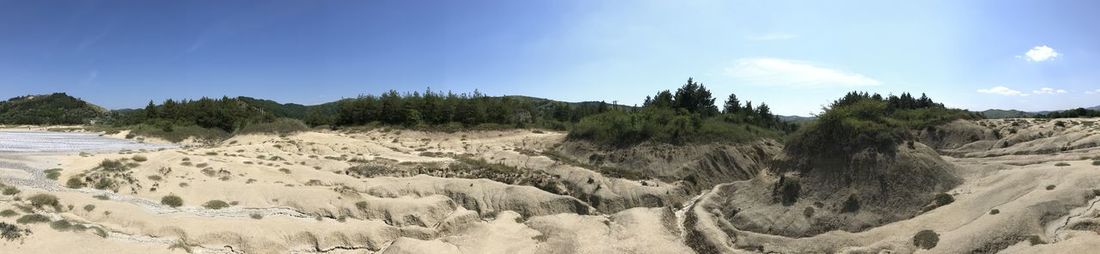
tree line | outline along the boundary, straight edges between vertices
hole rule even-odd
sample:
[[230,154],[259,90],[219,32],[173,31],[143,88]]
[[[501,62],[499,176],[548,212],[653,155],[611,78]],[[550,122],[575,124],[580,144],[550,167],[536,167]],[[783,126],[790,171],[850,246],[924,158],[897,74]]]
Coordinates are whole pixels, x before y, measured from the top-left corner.
[[476,90],[472,93],[435,92],[429,89],[422,93],[418,92],[401,94],[394,90],[378,95],[364,95],[357,98],[338,101],[332,114],[316,110],[307,115],[307,123],[317,125],[354,126],[374,123],[412,127],[425,127],[446,125],[468,127],[490,124],[505,127],[538,127],[564,130],[569,125],[587,116],[601,113],[615,107],[622,108],[626,107],[600,102],[567,103],[536,98],[516,96],[487,96]]
[[776,137],[796,129],[796,125],[781,121],[772,113],[767,105],[762,103],[754,108],[751,102],[741,103],[735,94],[729,95],[721,111],[715,104],[715,99],[710,90],[690,77],[687,82],[673,92],[669,90],[661,90],[655,95],[646,97],[641,108],[636,110],[613,110],[582,119],[569,131],[569,137],[573,139],[589,140],[601,144],[615,146],[627,146],[648,141],[667,143],[677,143],[720,141],[741,141],[763,137]]

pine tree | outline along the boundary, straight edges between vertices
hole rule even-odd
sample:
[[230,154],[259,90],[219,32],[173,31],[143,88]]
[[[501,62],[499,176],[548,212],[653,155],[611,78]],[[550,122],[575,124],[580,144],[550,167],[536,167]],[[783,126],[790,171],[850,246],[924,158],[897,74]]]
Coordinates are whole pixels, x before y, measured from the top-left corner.
[[736,95],[731,93],[728,98],[725,102],[723,112],[729,114],[735,113],[739,111],[741,108],[740,102],[736,96]]

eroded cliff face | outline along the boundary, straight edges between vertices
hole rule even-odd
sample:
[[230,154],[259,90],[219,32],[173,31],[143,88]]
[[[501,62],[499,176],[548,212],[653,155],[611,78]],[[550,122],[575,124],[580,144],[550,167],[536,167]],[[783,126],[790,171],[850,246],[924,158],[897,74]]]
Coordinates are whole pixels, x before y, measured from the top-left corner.
[[692,192],[699,192],[710,188],[718,184],[751,179],[767,167],[773,158],[782,152],[782,145],[775,140],[765,139],[744,144],[716,144],[678,145],[647,143],[624,149],[611,149],[577,141],[566,141],[553,150],[557,153],[609,175],[615,176],[651,178],[669,182],[681,181]]

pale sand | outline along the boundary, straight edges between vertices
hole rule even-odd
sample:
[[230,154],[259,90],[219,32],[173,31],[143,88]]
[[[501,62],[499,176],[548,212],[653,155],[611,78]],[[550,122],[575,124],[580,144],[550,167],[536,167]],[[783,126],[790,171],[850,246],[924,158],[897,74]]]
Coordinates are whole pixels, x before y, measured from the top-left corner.
[[[139,154],[149,159],[129,171],[140,186],[127,185],[104,201],[92,197],[107,192],[88,188],[77,190],[21,187],[23,199],[39,192],[49,192],[74,209],[38,211],[55,217],[108,229],[107,239],[86,232],[59,232],[42,223],[29,226],[34,233],[19,242],[0,241],[0,253],[183,253],[183,248],[169,249],[172,245],[187,245],[196,253],[286,253],[291,252],[388,253],[693,253],[684,240],[683,219],[672,207],[646,207],[646,197],[657,196],[683,203],[693,196],[669,195],[683,189],[678,184],[655,181],[645,187],[638,181],[604,177],[591,170],[555,162],[548,157],[524,154],[515,148],[541,152],[563,141],[565,133],[518,130],[446,134],[409,131],[351,133],[316,131],[287,136],[259,135],[239,136],[208,148],[195,141],[183,148],[127,153],[5,155],[0,161],[14,161],[35,169],[62,168],[59,185],[70,177],[95,168],[104,159],[130,158]],[[917,230],[932,229],[940,234],[940,243],[931,253],[964,253],[1007,234],[1035,235],[1050,244],[1012,243],[1004,253],[1063,253],[1092,250],[1100,241],[1095,232],[1041,224],[1037,220],[1054,205],[1074,210],[1049,221],[1091,221],[1100,213],[1086,208],[1095,198],[1084,194],[1100,186],[1100,168],[1081,156],[1100,156],[1100,151],[1085,149],[1049,155],[1011,155],[988,158],[944,158],[959,166],[966,181],[954,191],[956,202],[908,220],[895,222],[858,233],[832,232],[808,238],[792,239],[745,232],[734,241],[741,247],[725,251],[742,252],[751,244],[782,252],[801,252],[833,246],[832,251],[890,249],[899,253],[920,252],[909,242]],[[424,152],[466,154],[526,170],[541,170],[577,187],[573,196],[553,194],[530,186],[511,185],[483,179],[442,178],[429,176],[357,178],[343,173],[358,160],[369,161],[382,158],[407,163],[453,163],[451,158],[430,156]],[[691,230],[720,236],[716,222],[705,211],[687,210],[698,217]],[[184,199],[184,207],[172,208],[159,204],[160,198],[171,193]],[[200,206],[211,199],[238,203],[218,211]],[[1,169],[7,179],[35,177],[21,169]],[[595,196],[609,202],[596,208],[578,197]],[[0,210],[26,203],[0,196]],[[1072,166],[1053,166],[1056,161],[1068,161]],[[89,212],[82,208],[90,204],[96,208]],[[14,223],[17,216],[0,220]],[[1001,214],[988,214],[995,207]],[[1021,162],[1038,163],[1017,167]]]

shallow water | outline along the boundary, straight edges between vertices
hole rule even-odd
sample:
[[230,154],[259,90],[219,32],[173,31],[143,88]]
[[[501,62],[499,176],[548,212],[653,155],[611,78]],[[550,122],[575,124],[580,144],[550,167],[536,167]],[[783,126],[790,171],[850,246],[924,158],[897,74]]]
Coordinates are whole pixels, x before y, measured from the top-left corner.
[[83,152],[106,151],[130,149],[132,150],[145,149],[170,148],[174,146],[141,143],[130,140],[104,137],[91,133],[78,133],[31,131],[0,131],[0,153],[46,152]]

